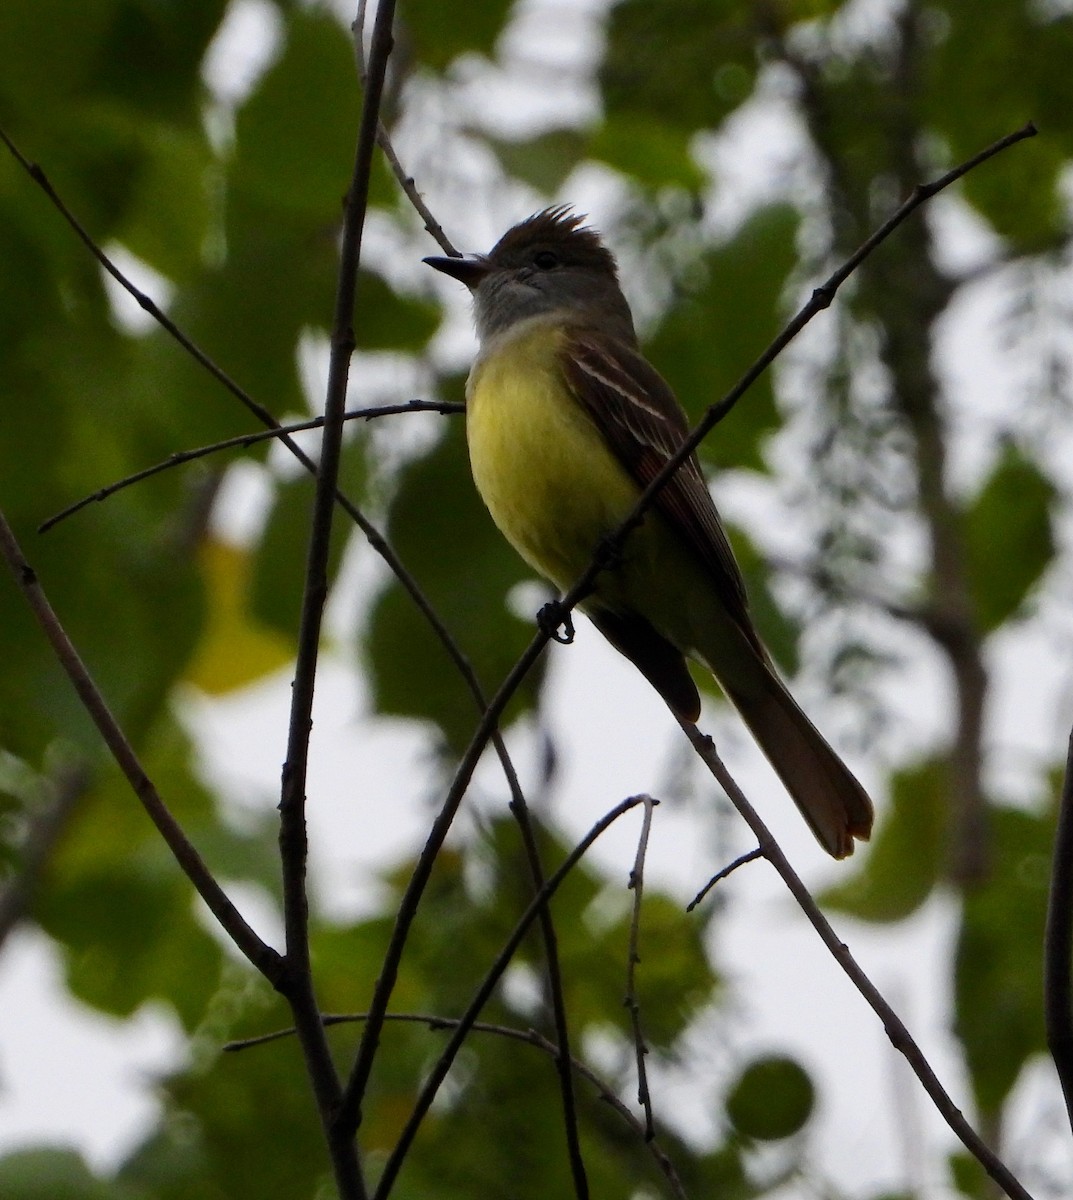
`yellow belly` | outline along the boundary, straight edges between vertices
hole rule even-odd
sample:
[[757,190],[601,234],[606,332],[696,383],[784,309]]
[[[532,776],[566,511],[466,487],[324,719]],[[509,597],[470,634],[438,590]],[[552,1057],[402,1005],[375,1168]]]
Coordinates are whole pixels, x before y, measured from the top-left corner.
[[[492,348],[476,363],[467,387],[467,437],[474,481],[496,524],[522,557],[562,592],[568,591],[586,570],[601,540],[619,526],[634,506],[641,490],[608,448],[597,428],[562,385],[557,361],[563,335],[545,323],[533,322]],[[704,663],[720,677],[746,693],[755,684],[758,658],[720,601],[705,567],[658,510],[650,510],[628,537],[614,566],[600,573],[582,608],[640,614],[680,651]]]
[[563,334],[545,323],[533,323],[477,363],[469,381],[467,400],[467,437],[475,484],[499,529],[528,563],[562,590],[567,590],[585,570],[600,539],[617,526],[636,502],[639,489],[609,450],[587,415],[563,389],[557,361]]

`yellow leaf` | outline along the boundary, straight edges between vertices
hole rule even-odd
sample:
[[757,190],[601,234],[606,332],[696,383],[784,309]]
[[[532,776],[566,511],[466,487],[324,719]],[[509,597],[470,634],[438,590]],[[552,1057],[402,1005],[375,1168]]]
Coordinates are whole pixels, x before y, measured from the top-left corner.
[[202,546],[199,557],[207,594],[208,614],[200,644],[186,673],[186,680],[212,695],[220,695],[250,684],[291,661],[295,651],[289,640],[251,616],[248,606],[248,591],[251,572],[251,558],[248,551],[227,542],[210,538]]

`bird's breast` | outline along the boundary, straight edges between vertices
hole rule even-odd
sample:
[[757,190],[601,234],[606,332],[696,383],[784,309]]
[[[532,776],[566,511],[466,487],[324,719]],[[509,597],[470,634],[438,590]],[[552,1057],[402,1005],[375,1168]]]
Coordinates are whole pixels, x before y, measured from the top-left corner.
[[637,486],[610,451],[598,430],[567,388],[560,363],[567,337],[562,328],[536,320],[497,339],[479,358],[470,376],[467,392],[467,439],[475,484],[498,527],[530,565],[564,591],[584,572],[599,541],[625,517],[638,496]]

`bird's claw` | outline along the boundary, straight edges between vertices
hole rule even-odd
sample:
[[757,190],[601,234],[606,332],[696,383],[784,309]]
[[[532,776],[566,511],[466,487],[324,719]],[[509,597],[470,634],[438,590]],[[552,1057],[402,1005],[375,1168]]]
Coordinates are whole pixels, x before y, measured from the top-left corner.
[[[553,600],[542,606],[537,615],[537,623],[542,632],[550,639],[564,645],[573,643],[575,633],[573,624],[571,611],[563,606],[559,600]],[[561,626],[563,633],[559,632]]]

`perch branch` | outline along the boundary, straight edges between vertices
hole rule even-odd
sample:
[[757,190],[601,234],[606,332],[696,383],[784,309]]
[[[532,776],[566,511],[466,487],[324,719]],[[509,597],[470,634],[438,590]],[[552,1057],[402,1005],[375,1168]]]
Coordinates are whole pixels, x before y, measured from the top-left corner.
[[892,1045],[904,1056],[943,1118],[961,1142],[1012,1200],[1032,1200],[1031,1196],[1002,1161],[979,1136],[950,1097],[906,1027],[839,938],[759,815],[746,797],[721,760],[710,737],[702,733],[691,722],[679,721],[697,753],[756,836],[761,854],[768,860],[780,876],[801,910],[841,968],[879,1018]]

